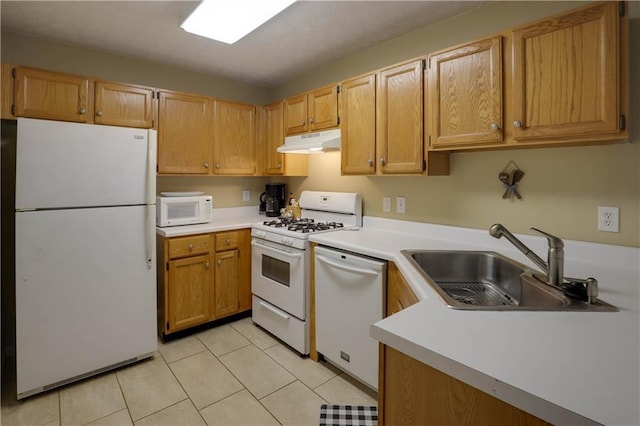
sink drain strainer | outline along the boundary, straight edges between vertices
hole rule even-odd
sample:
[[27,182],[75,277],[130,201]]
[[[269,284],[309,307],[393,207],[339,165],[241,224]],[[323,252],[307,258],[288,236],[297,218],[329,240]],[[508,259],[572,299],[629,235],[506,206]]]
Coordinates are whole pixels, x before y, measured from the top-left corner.
[[495,286],[490,283],[484,282],[454,281],[436,281],[440,288],[457,301],[468,305],[485,306],[512,306],[517,304],[510,296],[498,290]]

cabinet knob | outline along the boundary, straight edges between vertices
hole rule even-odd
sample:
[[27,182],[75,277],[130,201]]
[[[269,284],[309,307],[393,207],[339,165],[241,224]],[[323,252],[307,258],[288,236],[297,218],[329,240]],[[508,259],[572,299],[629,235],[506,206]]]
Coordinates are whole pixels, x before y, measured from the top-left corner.
[[231,240],[230,239],[226,239],[226,244],[229,245],[231,244]]
[[374,164],[374,161],[372,159],[368,159],[368,164],[371,168]]
[[309,121],[310,124],[313,124],[314,123],[314,119],[312,118],[310,118]]
[[193,251],[194,247],[194,246],[193,244],[189,244],[188,247],[189,251]]
[[301,123],[301,125],[305,125],[305,120],[302,120]]
[[204,165],[205,168],[209,168],[209,163],[207,162],[205,162]]
[[380,158],[379,160],[380,164],[384,166],[386,163],[385,159],[384,158]]
[[517,120],[516,119],[513,123],[514,127],[519,128],[523,127],[522,126],[522,125],[521,121]]
[[79,110],[79,114],[85,114],[86,112],[86,108],[82,107]]
[[219,265],[220,266],[222,262],[223,261],[219,260],[217,261],[217,265]]
[[103,111],[102,110],[98,110],[96,113],[97,116],[101,117],[103,115]]
[[491,126],[491,129],[495,131],[499,130],[500,128],[500,127],[497,123],[493,123]]
[[278,163],[277,166],[278,170],[279,169],[282,167],[281,163]]
[[207,261],[205,264],[205,267],[208,269],[210,269],[210,262]]
[[215,166],[216,169],[219,169],[220,167],[220,163],[216,163]]

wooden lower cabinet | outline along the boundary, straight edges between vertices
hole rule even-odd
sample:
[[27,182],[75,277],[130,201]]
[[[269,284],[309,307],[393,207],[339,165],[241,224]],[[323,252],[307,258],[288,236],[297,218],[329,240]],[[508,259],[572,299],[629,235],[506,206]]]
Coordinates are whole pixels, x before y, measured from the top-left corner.
[[157,237],[158,263],[158,330],[161,337],[234,314],[251,310],[251,291],[250,278],[251,262],[250,229],[171,238]]
[[[378,397],[379,417],[378,424],[391,426],[402,425],[475,425],[479,426],[550,425],[544,421],[446,374],[386,345],[379,344],[379,388]],[[389,262],[386,294],[386,316],[392,315],[419,301],[394,263]]]

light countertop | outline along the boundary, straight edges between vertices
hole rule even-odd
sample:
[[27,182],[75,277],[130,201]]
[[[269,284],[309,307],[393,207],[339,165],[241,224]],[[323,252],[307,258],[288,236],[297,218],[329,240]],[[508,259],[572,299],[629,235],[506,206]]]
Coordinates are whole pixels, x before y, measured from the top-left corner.
[[[401,253],[401,249],[450,249],[495,251],[536,269],[534,265],[507,241],[490,237],[488,231],[367,217],[360,231],[340,231],[310,236],[314,242],[395,262],[420,302],[371,326],[370,333],[375,339],[528,412],[556,424],[587,424],[591,421],[611,425],[639,425],[640,343],[639,299],[640,279],[640,249],[634,248],[565,240],[565,275],[582,278],[595,277],[599,282],[599,298],[620,308],[620,312],[468,311],[449,309]],[[526,235],[516,236],[542,257],[546,258],[546,238]]]
[[249,228],[256,223],[261,223],[268,219],[265,215],[258,213],[258,206],[252,206],[250,207],[243,207],[229,208],[213,209],[212,222],[203,224],[166,227],[156,227],[156,234],[165,237],[174,237],[216,232]]

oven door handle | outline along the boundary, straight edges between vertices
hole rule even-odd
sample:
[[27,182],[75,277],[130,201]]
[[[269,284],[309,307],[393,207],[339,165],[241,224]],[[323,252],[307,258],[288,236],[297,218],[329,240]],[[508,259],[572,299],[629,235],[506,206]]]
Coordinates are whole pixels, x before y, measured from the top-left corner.
[[296,258],[300,258],[304,255],[301,253],[292,253],[282,250],[269,246],[261,244],[252,240],[251,245],[258,248],[270,250],[280,253],[289,257]]
[[259,303],[261,307],[265,308],[266,309],[285,320],[289,320],[290,318],[289,316],[272,307],[265,303],[261,301]]
[[323,256],[316,254],[316,259],[333,267],[339,269],[349,272],[356,273],[362,275],[366,275],[377,276],[378,272],[373,270],[358,268],[335,262],[334,262],[327,258]]

